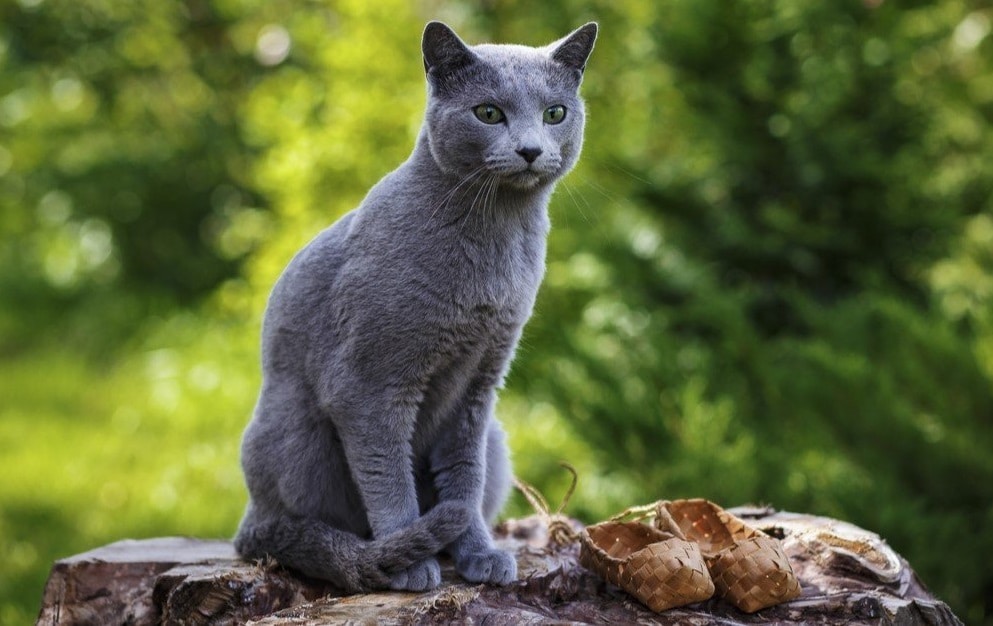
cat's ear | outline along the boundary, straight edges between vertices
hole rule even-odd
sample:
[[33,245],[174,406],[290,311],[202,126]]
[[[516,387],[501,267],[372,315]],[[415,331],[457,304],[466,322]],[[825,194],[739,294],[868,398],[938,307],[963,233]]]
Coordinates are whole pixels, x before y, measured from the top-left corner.
[[598,30],[598,24],[594,22],[589,22],[550,46],[552,59],[564,65],[581,73],[585,70],[587,61],[593,49]]
[[429,77],[442,78],[476,61],[476,56],[451,28],[442,22],[432,21],[426,25],[422,39],[422,50],[425,72]]

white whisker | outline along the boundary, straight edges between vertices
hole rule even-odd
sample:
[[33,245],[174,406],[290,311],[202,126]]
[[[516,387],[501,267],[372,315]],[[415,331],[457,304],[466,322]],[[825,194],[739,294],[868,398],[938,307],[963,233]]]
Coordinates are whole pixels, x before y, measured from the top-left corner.
[[492,219],[496,217],[492,210],[496,205],[497,191],[499,187],[499,178],[493,175],[486,198],[484,200],[484,209],[490,213],[490,218]]
[[650,186],[654,186],[653,181],[643,178],[620,166],[607,161],[599,161],[599,163],[608,168],[620,172],[637,181],[646,184]]
[[465,225],[469,220],[472,213],[481,199],[484,199],[489,187],[492,181],[496,180],[496,176],[488,172],[479,185],[475,194],[468,208],[464,214],[458,218],[462,220],[462,224],[460,227],[460,233],[463,228],[464,230]]
[[600,185],[589,178],[581,175],[579,175],[585,185],[597,192],[606,199],[617,203],[619,200],[618,196],[614,194],[608,189]]
[[438,211],[447,206],[454,199],[456,194],[461,190],[463,194],[472,188],[471,183],[482,175],[486,169],[486,165],[481,165],[468,173],[451,189],[443,195],[432,211],[431,218],[435,217]]
[[562,186],[570,197],[573,203],[582,217],[588,224],[592,224],[592,222],[584,211],[582,206],[577,198],[577,196],[583,200],[583,202],[587,204],[587,208],[591,208],[585,199],[577,190],[573,190],[571,185],[563,180]]

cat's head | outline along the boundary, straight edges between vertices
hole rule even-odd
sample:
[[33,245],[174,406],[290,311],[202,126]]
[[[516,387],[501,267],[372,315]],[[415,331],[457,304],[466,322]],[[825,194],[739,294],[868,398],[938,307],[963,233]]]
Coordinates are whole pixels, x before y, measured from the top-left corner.
[[512,45],[466,45],[447,25],[431,21],[424,30],[422,49],[429,88],[425,130],[432,155],[443,171],[459,177],[493,175],[506,185],[519,189],[533,189],[552,183],[570,170],[578,158],[582,143],[585,113],[578,91],[586,64],[596,39],[597,24],[588,23],[557,42],[541,48]]

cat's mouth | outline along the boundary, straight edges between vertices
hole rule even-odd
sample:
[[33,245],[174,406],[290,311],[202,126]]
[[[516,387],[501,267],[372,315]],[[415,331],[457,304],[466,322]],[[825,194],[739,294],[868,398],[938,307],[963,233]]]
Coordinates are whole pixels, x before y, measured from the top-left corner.
[[508,159],[497,157],[485,159],[485,169],[492,175],[497,176],[503,185],[520,190],[531,190],[551,182],[558,176],[560,160],[556,159],[544,159],[540,162],[521,163],[519,159]]
[[532,165],[528,165],[527,167],[514,171],[502,173],[502,177],[506,183],[515,188],[523,190],[530,190],[550,182],[556,177],[556,171],[549,171],[545,168],[537,168]]
[[526,189],[531,189],[538,185],[544,178],[541,173],[529,168],[524,170],[514,173],[508,177],[511,184],[519,188]]

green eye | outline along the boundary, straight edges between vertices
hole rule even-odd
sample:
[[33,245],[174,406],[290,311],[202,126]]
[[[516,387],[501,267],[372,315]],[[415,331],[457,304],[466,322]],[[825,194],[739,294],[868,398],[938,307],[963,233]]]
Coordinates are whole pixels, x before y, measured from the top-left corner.
[[475,107],[473,111],[477,118],[484,123],[489,124],[496,124],[502,122],[505,118],[504,113],[497,107],[491,104],[482,104]]
[[554,105],[546,109],[543,114],[543,121],[548,124],[558,124],[564,120],[566,113],[566,108],[561,105]]

